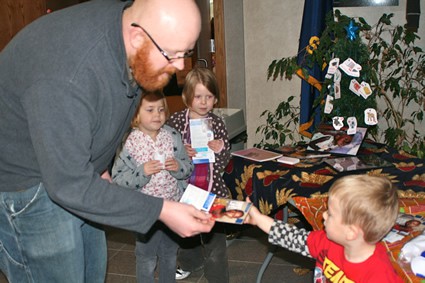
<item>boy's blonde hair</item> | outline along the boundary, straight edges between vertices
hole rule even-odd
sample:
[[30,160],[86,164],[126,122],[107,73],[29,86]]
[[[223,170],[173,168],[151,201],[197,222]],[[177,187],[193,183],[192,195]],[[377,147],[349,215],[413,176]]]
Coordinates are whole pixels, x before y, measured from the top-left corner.
[[154,102],[159,100],[163,100],[166,121],[169,117],[169,111],[166,99],[163,93],[164,92],[157,90],[159,91],[147,92],[142,94],[142,97],[135,115],[132,120],[131,125],[132,128],[138,128],[140,121],[140,110],[142,105],[144,100],[145,101]]
[[329,197],[334,198],[338,200],[341,208],[341,213],[342,223],[348,225],[358,225],[363,231],[364,235],[364,239],[367,243],[374,244],[380,241],[391,229],[395,223],[398,213],[399,208],[397,191],[389,179],[383,177],[364,175],[350,175],[338,179],[332,186],[329,191]]
[[216,99],[217,104],[219,101],[219,89],[216,77],[213,71],[206,68],[197,67],[193,69],[186,75],[185,82],[182,92],[182,98],[184,103],[187,107],[191,106],[194,98],[196,85],[200,83],[212,93]]

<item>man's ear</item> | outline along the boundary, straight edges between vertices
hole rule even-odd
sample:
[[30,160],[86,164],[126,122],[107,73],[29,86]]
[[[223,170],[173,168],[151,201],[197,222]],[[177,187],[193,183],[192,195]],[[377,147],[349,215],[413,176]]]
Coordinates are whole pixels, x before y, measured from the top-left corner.
[[145,38],[143,35],[143,31],[140,29],[133,27],[132,26],[129,32],[129,40],[132,48],[136,49],[135,50],[139,49],[142,45],[145,39]]

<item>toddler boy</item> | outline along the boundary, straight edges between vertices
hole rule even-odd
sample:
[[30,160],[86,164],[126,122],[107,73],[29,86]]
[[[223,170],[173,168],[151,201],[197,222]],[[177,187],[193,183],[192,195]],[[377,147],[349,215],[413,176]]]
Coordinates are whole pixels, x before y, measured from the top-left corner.
[[377,243],[392,229],[398,214],[398,198],[396,189],[387,178],[365,175],[353,175],[340,178],[333,184],[329,191],[328,210],[323,214],[325,230],[311,232],[261,214],[257,208],[252,207],[244,223],[256,225],[265,232],[269,234],[269,242],[316,259],[316,265],[314,273],[314,282],[385,282],[389,283],[396,282],[403,282],[393,268],[384,247]]

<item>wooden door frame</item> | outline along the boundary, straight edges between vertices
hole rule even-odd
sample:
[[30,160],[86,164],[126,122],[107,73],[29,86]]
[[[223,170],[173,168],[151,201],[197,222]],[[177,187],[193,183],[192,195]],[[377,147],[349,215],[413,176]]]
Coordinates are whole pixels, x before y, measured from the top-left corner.
[[220,95],[220,100],[219,107],[226,108],[227,106],[227,87],[226,64],[225,39],[224,11],[224,0],[214,0],[214,25],[215,47],[215,57],[216,63],[215,67],[216,71],[216,75],[219,87]]
[[46,5],[44,0],[33,0],[29,1],[25,0],[1,0],[0,5],[0,51],[4,48],[15,35],[25,26],[46,13]]

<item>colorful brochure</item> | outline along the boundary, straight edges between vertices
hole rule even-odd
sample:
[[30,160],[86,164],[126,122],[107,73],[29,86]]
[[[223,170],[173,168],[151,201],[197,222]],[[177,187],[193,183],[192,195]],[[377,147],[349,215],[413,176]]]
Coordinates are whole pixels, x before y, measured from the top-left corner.
[[191,137],[191,144],[192,148],[196,150],[197,153],[195,157],[192,158],[193,163],[196,164],[207,163],[211,163],[215,162],[215,155],[213,151],[208,147],[208,142],[214,139],[214,133],[212,129],[212,118],[202,118],[200,119],[190,119],[189,122]]
[[210,212],[215,221],[228,223],[233,224],[243,224],[244,220],[252,205],[253,204],[243,201],[235,200],[231,199],[217,198],[215,194],[206,191],[198,187],[189,184],[184,193],[180,201],[180,202],[190,204],[201,211]]

